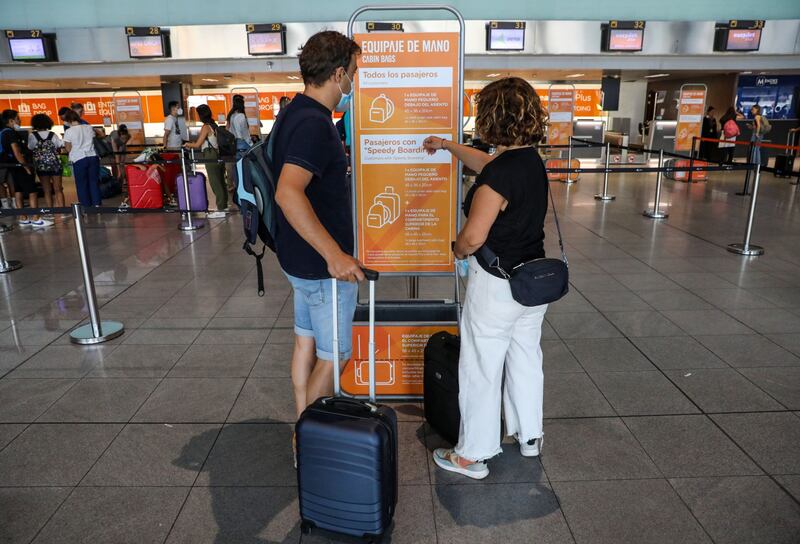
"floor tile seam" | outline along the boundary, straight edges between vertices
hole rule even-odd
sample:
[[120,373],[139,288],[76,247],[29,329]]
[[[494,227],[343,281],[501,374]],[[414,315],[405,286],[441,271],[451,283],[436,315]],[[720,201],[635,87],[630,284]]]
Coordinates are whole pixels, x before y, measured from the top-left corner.
[[784,486],[779,482],[777,480],[773,474],[771,473],[763,466],[748,452],[739,443],[714,417],[708,417],[712,424],[730,441],[760,470],[774,482],[780,488],[800,507],[800,498],[796,497]]
[[544,474],[547,485],[555,498],[557,504],[562,517],[572,539],[573,544],[578,543],[572,527],[563,508],[561,499],[555,489],[548,473],[541,458],[541,454],[544,450],[542,441],[540,449],[540,455],[536,457],[542,469],[542,473]]
[[24,425],[24,428],[18,433],[6,444],[0,448],[0,454],[20,437],[33,423],[29,422],[27,423],[13,423],[18,424]]

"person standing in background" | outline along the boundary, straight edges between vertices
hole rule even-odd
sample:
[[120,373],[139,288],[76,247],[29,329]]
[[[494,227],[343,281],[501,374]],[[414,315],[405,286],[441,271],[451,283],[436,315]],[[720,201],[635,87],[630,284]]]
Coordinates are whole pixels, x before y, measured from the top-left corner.
[[[702,138],[711,138],[716,139],[719,135],[716,118],[715,118],[713,113],[715,109],[713,106],[709,106],[703,119],[701,133]],[[699,157],[709,161],[713,160],[717,147],[718,147],[716,142],[708,142],[702,141],[700,145]]]
[[125,178],[125,162],[127,158],[127,144],[131,137],[126,124],[120,124],[116,130],[112,131],[108,138],[114,153],[114,176],[121,181]]
[[164,125],[163,148],[171,150],[179,150],[183,144],[183,138],[181,128],[179,122],[179,116],[183,113],[181,109],[178,101],[171,101],[168,105],[169,113],[165,119]]
[[750,163],[762,165],[762,160],[761,147],[757,145],[760,144],[763,138],[763,119],[761,113],[761,106],[757,105],[754,105],[750,108],[750,112],[753,119],[753,123],[747,125],[752,131],[751,140],[752,150],[750,159]]
[[[18,132],[20,125],[19,113],[15,110],[7,109],[0,116],[0,161],[13,165],[7,169],[12,180],[17,208],[24,208],[26,195],[31,208],[38,208],[38,193],[36,187],[33,166],[27,163],[23,150],[23,146],[27,147],[26,143],[21,142]],[[53,225],[53,221],[34,215],[29,217],[22,215],[18,221],[20,226],[48,227]]]
[[33,160],[36,172],[42,184],[45,202],[47,207],[64,207],[66,203],[62,185],[62,167],[59,152],[64,145],[60,137],[51,130],[53,126],[53,120],[45,114],[35,114],[31,120],[32,130],[28,138],[28,147],[33,153]]
[[734,107],[729,107],[725,114],[720,118],[721,134],[720,138],[726,141],[719,143],[721,153],[720,163],[732,163],[735,152],[735,140],[740,134],[740,130],[736,122],[737,117],[737,113]]
[[88,125],[89,123],[83,119],[84,109],[83,104],[75,102],[73,102],[70,107],[77,115],[79,120],[79,124],[84,125]]
[[69,159],[73,166],[73,171],[79,202],[84,206],[101,206],[101,196],[99,182],[100,162],[94,146],[95,131],[89,124],[80,124],[80,119],[74,111],[65,113],[64,118],[69,127],[64,136],[64,146],[69,154]]
[[[213,118],[213,114],[209,106],[201,103],[196,110],[199,118],[203,124],[197,141],[184,144],[186,149],[201,149],[204,160],[215,161],[219,159],[217,133],[217,125]],[[211,219],[218,219],[225,218],[228,205],[228,192],[225,185],[225,171],[223,165],[216,162],[209,162],[205,164],[208,175],[208,180],[216,199],[217,212],[208,212],[207,217]]]
[[[249,130],[249,124],[246,114],[244,97],[238,93],[232,96],[232,106],[227,116],[227,128],[233,134],[236,139],[236,158],[240,159],[251,146],[251,136]],[[227,174],[227,190],[230,194],[236,191],[236,162],[225,162],[225,170]]]

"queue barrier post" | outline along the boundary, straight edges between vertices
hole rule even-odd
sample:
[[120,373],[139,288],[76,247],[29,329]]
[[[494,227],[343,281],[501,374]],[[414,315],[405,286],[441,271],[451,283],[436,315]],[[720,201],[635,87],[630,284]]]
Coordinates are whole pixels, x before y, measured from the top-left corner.
[[105,342],[121,336],[125,330],[122,323],[114,321],[101,321],[98,308],[90,258],[85,237],[82,206],[77,203],[72,205],[72,209],[74,218],[83,275],[87,306],[89,311],[90,323],[76,328],[70,334],[70,339],[72,343],[84,345],[91,345]]
[[180,151],[182,175],[182,180],[184,191],[184,202],[186,209],[185,213],[182,213],[182,219],[178,226],[178,229],[185,232],[198,230],[203,227],[202,222],[197,222],[193,221],[191,210],[190,195],[184,149]]
[[692,147],[690,155],[690,160],[689,167],[690,169],[687,176],[687,183],[693,183],[693,172],[694,162],[696,150],[697,137],[693,135],[692,140]]
[[761,165],[757,163],[755,171],[754,180],[747,223],[744,240],[742,244],[735,243],[727,245],[727,250],[733,253],[746,256],[759,256],[764,254],[764,248],[750,243],[756,205],[757,197],[760,181],[760,171]]
[[603,192],[594,196],[596,200],[604,201],[608,201],[615,200],[616,196],[608,194],[608,182],[610,163],[610,152],[611,146],[610,142],[607,142],[605,152],[605,167],[603,185]]
[[21,262],[17,260],[6,260],[3,244],[2,238],[0,236],[0,274],[3,274],[18,270],[23,266]]
[[655,196],[653,210],[644,210],[643,215],[654,219],[662,219],[668,217],[668,213],[660,211],[660,201],[662,186],[663,150],[659,150],[658,172],[657,173]]
[[[749,196],[749,185],[751,173],[751,169],[747,169],[745,175],[744,184],[741,192],[734,193],[738,196]],[[752,141],[748,146],[747,157],[747,163],[753,163],[754,155],[754,146]]]
[[565,183],[570,184],[574,183],[578,179],[573,180],[571,177],[571,165],[573,150],[573,138],[570,134],[569,141],[567,157],[567,169],[568,169],[566,177],[564,181]]

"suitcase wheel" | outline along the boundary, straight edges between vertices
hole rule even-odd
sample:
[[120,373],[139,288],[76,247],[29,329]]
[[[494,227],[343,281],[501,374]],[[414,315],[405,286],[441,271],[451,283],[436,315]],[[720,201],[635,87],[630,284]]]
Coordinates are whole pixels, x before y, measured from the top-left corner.
[[314,526],[312,522],[306,521],[302,521],[301,524],[301,531],[303,535],[307,535],[311,534],[312,531]]

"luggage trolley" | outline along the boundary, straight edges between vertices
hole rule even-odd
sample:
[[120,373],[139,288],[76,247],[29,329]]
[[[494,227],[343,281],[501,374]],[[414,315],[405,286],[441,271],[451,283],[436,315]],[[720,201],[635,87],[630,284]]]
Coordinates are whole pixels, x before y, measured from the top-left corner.
[[[364,259],[364,266],[378,270],[382,277],[404,277],[409,279],[408,300],[379,300],[375,307],[376,334],[375,341],[376,357],[368,361],[368,306],[360,302],[356,310],[353,328],[353,357],[342,374],[342,390],[344,394],[359,398],[368,398],[369,376],[375,374],[374,386],[379,400],[421,400],[423,389],[423,366],[424,348],[430,336],[441,330],[458,333],[459,284],[454,258],[449,248],[461,224],[462,164],[451,156],[448,169],[451,178],[448,187],[449,210],[430,218],[443,224],[447,221],[449,234],[441,245],[446,244],[447,256],[436,266],[383,264]],[[414,24],[412,32],[387,32],[387,38],[408,40],[428,34],[448,42],[452,68],[445,67],[445,72],[453,75],[449,89],[451,122],[449,130],[430,123],[421,127],[404,124],[401,99],[406,91],[389,86],[375,89],[362,85],[361,76],[371,65],[359,63],[349,117],[353,138],[359,140],[351,152],[352,196],[356,250],[359,257],[370,247],[364,232],[400,232],[398,236],[405,236],[406,203],[423,198],[421,189],[409,197],[406,169],[392,177],[363,174],[363,164],[375,164],[362,149],[361,138],[384,134],[416,137],[420,146],[422,137],[436,133],[460,143],[463,139],[464,124],[464,49],[465,23],[459,11],[452,7],[443,5],[364,5],[353,13],[348,22],[347,35],[354,38],[357,18],[368,12],[417,11],[442,11],[451,14],[458,24],[458,35],[440,22]],[[418,300],[419,280],[423,277],[453,277],[454,299]],[[424,173],[413,180],[418,186],[431,181]],[[396,70],[410,72],[416,71],[401,60]],[[420,86],[419,94],[422,101],[431,89]],[[453,56],[451,44],[457,44],[458,51]],[[436,85],[447,88],[442,82],[440,73]],[[403,163],[399,162],[390,168],[399,170]],[[366,24],[368,33],[376,25]],[[363,186],[369,183],[369,195]],[[414,247],[408,245],[410,254]]]

